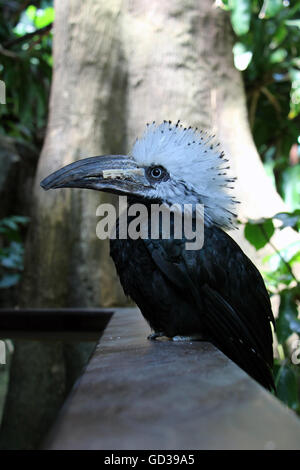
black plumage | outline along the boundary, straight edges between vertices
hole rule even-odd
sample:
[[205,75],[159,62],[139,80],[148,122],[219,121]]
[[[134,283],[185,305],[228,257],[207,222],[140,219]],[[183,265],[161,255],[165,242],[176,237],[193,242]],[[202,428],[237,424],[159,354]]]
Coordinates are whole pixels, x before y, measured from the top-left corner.
[[198,335],[210,341],[255,379],[268,389],[274,388],[272,373],[273,358],[271,322],[274,323],[269,297],[259,271],[230,236],[217,226],[205,227],[203,249],[194,251],[185,249],[185,236],[181,239],[151,240],[152,239],[124,240],[115,239],[110,241],[110,251],[125,293],[133,299],[154,332],[171,338],[175,336],[191,336]]

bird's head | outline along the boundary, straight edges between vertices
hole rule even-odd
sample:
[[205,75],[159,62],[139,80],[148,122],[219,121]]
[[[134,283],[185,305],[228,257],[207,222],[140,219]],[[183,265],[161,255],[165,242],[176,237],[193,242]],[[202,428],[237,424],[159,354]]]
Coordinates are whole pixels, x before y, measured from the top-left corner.
[[45,190],[66,187],[85,188],[109,192],[121,195],[133,196],[134,198],[163,203],[170,206],[174,204],[203,204],[207,223],[229,228],[233,226],[235,198],[228,193],[228,189],[232,189],[232,183],[235,179],[228,176],[228,162],[218,144],[213,142],[213,137],[201,131],[191,128],[183,128],[178,121],[176,125],[166,120],[161,125],[148,124],[143,136],[137,140],[128,156],[120,155],[111,155],[99,156],[83,159],[70,164],[51,174],[40,183]]

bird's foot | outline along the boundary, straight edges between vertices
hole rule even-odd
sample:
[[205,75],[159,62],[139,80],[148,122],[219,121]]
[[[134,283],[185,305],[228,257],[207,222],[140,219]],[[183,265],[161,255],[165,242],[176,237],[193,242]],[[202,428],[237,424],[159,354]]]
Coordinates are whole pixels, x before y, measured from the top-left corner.
[[195,335],[185,336],[177,335],[172,337],[172,341],[178,342],[183,341],[181,342],[198,341],[203,341],[203,335],[202,337],[199,333],[197,336],[197,334]]
[[161,331],[159,332],[154,332],[148,335],[147,339],[150,340],[154,341],[155,340],[158,338],[166,336],[167,335],[163,332]]

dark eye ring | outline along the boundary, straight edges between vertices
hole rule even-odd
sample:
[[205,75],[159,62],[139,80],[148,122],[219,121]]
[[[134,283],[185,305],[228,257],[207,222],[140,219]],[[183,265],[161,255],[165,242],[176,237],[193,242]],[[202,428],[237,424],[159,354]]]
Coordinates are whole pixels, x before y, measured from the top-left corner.
[[154,183],[158,183],[163,181],[167,181],[169,179],[169,175],[165,168],[162,166],[156,165],[152,165],[154,166],[149,166],[146,171],[146,174],[149,181]]

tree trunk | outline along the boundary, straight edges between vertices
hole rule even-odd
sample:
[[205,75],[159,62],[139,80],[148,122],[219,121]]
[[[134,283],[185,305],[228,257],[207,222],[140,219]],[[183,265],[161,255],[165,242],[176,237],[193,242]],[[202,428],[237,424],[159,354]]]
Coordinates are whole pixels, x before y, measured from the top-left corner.
[[183,1],[135,0],[124,2],[117,0],[111,2],[95,1],[64,0],[56,3],[56,17],[54,33],[54,70],[47,137],[40,159],[34,190],[36,204],[33,210],[30,236],[27,245],[27,258],[24,288],[24,302],[31,306],[102,305],[107,306],[124,303],[124,298],[116,277],[115,270],[108,256],[108,244],[97,239],[95,231],[97,205],[112,198],[102,193],[81,190],[59,190],[45,193],[39,186],[40,180],[54,170],[78,158],[107,153],[122,153],[128,151],[137,136],[141,134],[147,121],[170,119],[209,130],[217,135],[231,160],[234,174],[238,176],[237,194],[241,201],[240,215],[255,218],[271,215],[284,209],[284,205],[266,175],[254,145],[249,127],[243,85],[240,73],[233,67],[232,50],[233,41],[228,15],[214,5],[213,0],[203,0],[201,4],[190,0]]
[[56,11],[53,48],[54,69],[47,136],[39,163],[34,190],[36,201],[32,216],[31,231],[26,249],[27,257],[24,291],[24,303],[31,306],[87,306],[108,305],[120,298],[121,290],[116,281],[116,275],[108,256],[108,244],[100,242],[96,235],[96,207],[108,197],[101,193],[80,190],[70,191],[59,190],[46,193],[39,186],[41,179],[56,169],[79,158],[106,153],[126,152],[126,99],[127,77],[122,45],[119,35],[120,25],[120,1],[102,2],[65,1],[55,3]]
[[[133,142],[136,135],[141,133],[146,122],[169,120],[175,121],[179,119],[186,125],[205,129],[216,135],[231,162],[232,174],[238,177],[235,194],[241,202],[238,208],[240,218],[256,218],[272,216],[277,212],[285,210],[285,206],[266,174],[254,144],[249,125],[244,88],[240,72],[234,68],[232,51],[233,43],[233,35],[228,14],[215,6],[213,0],[203,0],[197,3],[192,0],[181,1],[131,0],[124,15],[124,40],[128,65],[128,141]],[[244,238],[242,230],[230,232],[257,265],[262,258]],[[283,240],[282,233],[278,240],[280,247]]]
[[[45,193],[39,186],[39,182],[52,171],[78,158],[109,153],[126,153],[148,121],[180,120],[185,124],[207,129],[216,134],[231,160],[234,172],[238,177],[237,195],[243,203],[240,214],[254,218],[272,214],[283,209],[284,205],[267,178],[254,145],[249,127],[243,85],[240,73],[233,66],[232,50],[233,40],[228,15],[214,5],[213,0],[163,0],[112,0],[108,2],[101,0],[57,0],[54,33],[54,70],[47,137],[40,159],[34,189],[35,200],[26,252],[26,266],[23,290],[23,305],[28,307],[105,306],[125,303],[125,299],[108,255],[108,244],[96,239],[96,207],[100,202],[111,200],[110,196],[90,191],[64,189]],[[53,390],[50,386],[51,373],[48,381],[43,381],[37,393],[44,393],[44,399],[38,408],[30,407],[31,420],[39,422],[42,413],[53,400]],[[59,366],[64,360],[63,348],[59,349],[39,346],[29,354],[42,354],[44,363]],[[21,361],[23,344],[16,344],[18,362],[13,367],[17,376]],[[19,375],[19,379],[15,377],[12,386],[22,388],[30,378]],[[6,423],[18,404],[9,402]],[[54,407],[58,407],[63,399],[58,395]],[[30,375],[30,360],[27,356],[27,368]],[[63,381],[64,371],[59,368],[60,374]],[[240,243],[245,244],[239,232]]]

